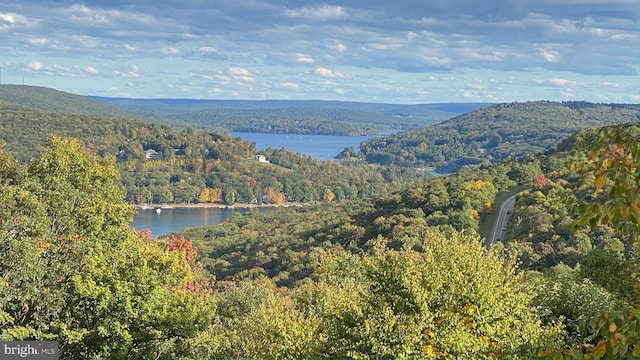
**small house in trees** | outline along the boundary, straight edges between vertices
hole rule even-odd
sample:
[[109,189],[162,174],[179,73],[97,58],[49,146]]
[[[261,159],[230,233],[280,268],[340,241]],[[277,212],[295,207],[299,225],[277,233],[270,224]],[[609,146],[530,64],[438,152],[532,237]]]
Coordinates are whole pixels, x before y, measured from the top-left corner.
[[152,159],[156,159],[158,156],[158,152],[153,149],[147,149],[149,150],[145,150],[145,155],[146,159],[150,160]]
[[255,158],[258,162],[263,163],[269,163],[269,161],[267,160],[265,155],[259,154],[254,156],[256,157]]

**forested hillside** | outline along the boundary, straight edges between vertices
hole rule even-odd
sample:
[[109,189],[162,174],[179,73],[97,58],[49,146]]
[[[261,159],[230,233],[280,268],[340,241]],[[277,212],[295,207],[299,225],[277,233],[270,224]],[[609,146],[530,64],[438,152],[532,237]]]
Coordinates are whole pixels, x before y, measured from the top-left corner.
[[[532,299],[546,324],[563,324],[563,346],[590,349],[585,343],[602,343],[606,337],[591,320],[604,311],[621,311],[638,302],[637,250],[640,209],[638,162],[640,151],[640,128],[636,122],[623,127],[606,128],[600,132],[593,130],[565,140],[555,152],[460,172],[452,176],[432,179],[398,192],[378,196],[374,199],[313,208],[280,210],[256,213],[233,219],[223,225],[191,229],[183,233],[199,248],[199,260],[222,284],[266,277],[279,286],[298,288],[307,283],[324,279],[326,269],[323,260],[335,253],[344,254],[376,253],[381,240],[387,249],[430,252],[433,228],[450,239],[456,239],[458,232],[476,233],[480,223],[487,220],[500,206],[498,195],[519,187],[518,199],[508,224],[507,239],[496,247],[517,258],[518,271],[526,276],[528,283],[538,289]],[[640,352],[640,346],[623,350],[631,358]],[[626,327],[626,335],[632,339],[639,334]],[[616,340],[614,347],[624,345],[626,340]]]
[[9,156],[0,150],[0,244],[3,255],[0,259],[0,315],[2,340],[58,340],[62,359],[98,358],[159,359],[307,359],[328,358],[361,359],[429,357],[453,358],[531,356],[540,348],[554,345],[562,329],[556,325],[545,325],[539,312],[531,303],[535,294],[515,271],[515,263],[498,252],[487,252],[475,236],[452,232],[446,236],[435,229],[421,228],[421,249],[393,250],[381,236],[368,252],[355,255],[337,251],[321,254],[323,273],[295,288],[276,287],[272,281],[257,274],[251,281],[218,281],[202,273],[190,241],[180,237],[156,241],[127,227],[133,210],[118,199],[123,195],[115,184],[116,172],[107,162],[83,152],[79,142],[50,138],[41,156],[27,167],[21,167]]
[[454,172],[462,166],[492,163],[507,159],[514,159],[554,148],[562,139],[581,130],[596,126],[638,121],[639,105],[607,104],[595,104],[583,102],[569,102],[559,103],[544,101],[522,103],[500,104],[472,111],[437,125],[425,127],[419,130],[399,133],[384,138],[369,140],[360,146],[361,154],[368,162],[413,167],[433,167],[443,172]]
[[[281,209],[237,217],[222,225],[189,231],[190,240],[178,235],[156,240],[128,228],[134,210],[120,199],[125,195],[117,185],[117,171],[110,162],[85,152],[78,141],[50,138],[37,158],[24,166],[0,149],[0,252],[0,288],[0,340],[52,340],[60,342],[60,359],[98,358],[165,359],[308,359],[329,358],[352,359],[409,358],[462,359],[601,358],[634,359],[640,354],[638,322],[638,254],[640,214],[640,128],[637,123],[587,132],[563,143],[558,152],[461,172],[362,200],[297,209]],[[518,185],[522,186],[509,231],[509,242],[488,249],[474,229],[500,205],[492,199]],[[579,258],[577,262],[560,262],[545,255],[555,252]]]
[[462,172],[453,176],[434,179],[430,181],[415,184],[403,191],[380,193],[369,199],[294,210],[283,209],[264,212],[256,212],[227,223],[223,226],[197,228],[187,230],[184,235],[196,242],[204,267],[220,280],[237,280],[258,275],[271,277],[278,285],[291,286],[308,277],[316,277],[319,254],[325,251],[348,249],[357,253],[368,247],[380,235],[387,240],[389,246],[395,249],[407,247],[419,250],[425,245],[418,240],[420,234],[428,228],[439,226],[443,232],[466,231],[477,232],[481,219],[493,211],[492,204],[497,193],[520,183],[526,183],[540,172],[539,166],[526,164],[500,166],[484,172]]
[[[291,202],[339,201],[348,198],[355,199],[372,195],[428,175],[415,170],[353,162],[320,161],[307,156],[269,148],[258,154],[254,144],[223,134],[189,130],[175,131],[165,126],[137,121],[116,120],[102,117],[32,111],[0,110],[0,141],[6,142],[5,149],[23,163],[36,156],[49,134],[80,139],[86,149],[114,161],[121,174],[121,182],[126,188],[126,200],[132,203],[215,203],[231,205],[235,203],[276,204]],[[265,156],[262,163],[257,155]]]
[[[564,141],[556,152],[459,172],[451,176],[435,178],[414,184],[402,191],[376,195],[374,199],[349,202],[302,209],[285,209],[254,213],[228,222],[223,226],[206,227],[186,230],[185,235],[198,245],[205,269],[216,275],[219,280],[250,278],[258,274],[268,276],[281,285],[291,286],[309,276],[314,277],[319,253],[334,248],[360,251],[379,236],[384,236],[390,247],[398,249],[405,247],[420,249],[423,245],[415,239],[425,228],[438,227],[447,234],[456,231],[478,232],[480,224],[493,214],[499,206],[498,195],[519,187],[527,190],[520,191],[508,228],[507,244],[518,252],[522,269],[531,270],[546,270],[558,265],[574,267],[583,262],[582,271],[586,271],[584,261],[604,246],[616,248],[619,256],[626,257],[622,238],[615,230],[604,227],[591,231],[584,228],[572,232],[576,216],[567,205],[568,199],[590,199],[594,190],[594,177],[582,178],[575,170],[566,166],[569,161],[576,162],[586,161],[585,155],[574,150],[575,137]],[[634,222],[640,221],[640,213],[630,213]]]
[[397,130],[416,129],[429,124],[439,123],[463,112],[480,107],[484,104],[423,104],[419,105],[379,104],[327,101],[277,101],[166,99],[128,99],[80,96],[42,87],[11,85],[0,85],[0,109],[25,111],[25,110],[127,119],[138,119],[150,123],[168,126],[174,129],[183,129],[188,128],[220,133],[227,133],[232,131],[247,132],[340,135],[359,136],[363,134],[375,134]]
[[340,108],[306,107],[302,105],[295,107],[271,108],[247,108],[234,106],[197,104],[192,105],[185,108],[179,104],[176,106],[158,102],[134,100],[123,100],[119,102],[110,103],[137,114],[150,121],[174,126],[213,131],[226,131],[272,133],[284,133],[330,135],[357,136],[364,134],[377,134],[381,132],[399,129],[416,129],[425,125],[439,123],[451,117],[452,113],[435,111],[427,117],[397,117],[371,112]]
[[60,113],[67,113],[80,115],[103,116],[115,118],[128,118],[133,120],[136,116],[128,112],[84,96],[72,94],[48,88],[42,87],[19,85],[9,85],[5,84],[0,86],[0,109],[5,110],[19,110],[23,111],[27,110]]
[[144,129],[157,133],[171,132],[170,128],[131,120],[127,121],[104,117],[33,110],[14,110],[0,109],[0,141],[5,142],[5,150],[13,154],[20,162],[24,163],[35,157],[42,149],[45,141],[52,133],[64,137],[80,139],[86,148],[92,152],[105,155],[110,154],[115,155],[121,145]]
[[[163,125],[54,111],[37,110],[0,100],[0,178],[0,340],[58,340],[61,359],[524,359],[640,359],[640,136],[637,106],[542,102],[504,105],[478,110],[434,128],[456,135],[435,146],[443,149],[467,141],[476,153],[460,146],[450,159],[471,159],[494,148],[522,149],[499,162],[466,167],[449,176],[430,177],[412,167],[369,165],[359,161],[320,161],[284,150],[256,151],[254,144],[214,131],[176,130]],[[253,203],[309,202],[309,206],[250,211],[217,226],[204,227],[153,240],[129,227],[134,211],[131,203],[159,202],[232,204],[239,201]],[[484,237],[504,199],[517,194],[502,241],[488,248]],[[616,123],[631,119],[628,124],[595,128],[561,139],[555,137],[601,122]],[[421,147],[405,141],[407,154]],[[352,148],[345,157],[352,160],[359,155]],[[400,144],[401,133],[388,143]],[[547,125],[558,134],[545,133]]]

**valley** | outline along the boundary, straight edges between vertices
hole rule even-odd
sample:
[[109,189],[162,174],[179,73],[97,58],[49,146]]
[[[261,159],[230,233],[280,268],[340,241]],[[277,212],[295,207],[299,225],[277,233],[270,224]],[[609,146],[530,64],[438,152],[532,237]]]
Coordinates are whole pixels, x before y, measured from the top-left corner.
[[[595,355],[605,345],[632,355],[640,350],[620,339],[634,339],[638,298],[637,254],[640,213],[638,105],[538,102],[476,105],[446,104],[415,106],[304,102],[305,111],[279,102],[220,102],[211,110],[211,102],[83,98],[47,89],[1,85],[0,90],[0,271],[0,318],[2,339],[57,339],[64,347],[65,357],[144,358],[160,348],[167,358],[201,359],[206,358],[473,358],[520,359]],[[258,149],[255,143],[230,135],[236,117],[272,122],[274,116],[311,118],[298,127],[286,121],[275,132],[305,132],[321,121],[329,127],[315,127],[314,134],[341,127],[375,132],[384,130],[385,116],[395,116],[393,128],[406,130],[345,148],[337,157],[325,160],[281,147]],[[135,207],[159,204],[167,207],[270,205],[269,211],[249,211],[158,237],[130,227]],[[396,115],[409,110],[434,120],[427,125]],[[432,111],[447,112],[469,106],[468,112],[438,119]],[[373,128],[364,127],[365,118],[381,120]],[[431,168],[451,172],[445,176],[432,176]],[[30,279],[38,279],[38,288],[28,286]],[[243,111],[224,113],[222,106]],[[341,114],[327,123],[328,114]],[[205,109],[206,115],[187,117]]]

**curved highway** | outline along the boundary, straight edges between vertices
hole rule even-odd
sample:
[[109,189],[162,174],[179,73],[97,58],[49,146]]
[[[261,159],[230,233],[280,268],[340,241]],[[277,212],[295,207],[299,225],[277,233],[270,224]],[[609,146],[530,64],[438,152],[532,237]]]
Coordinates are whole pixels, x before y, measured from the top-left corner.
[[487,247],[489,248],[495,243],[505,238],[506,232],[506,228],[508,220],[513,209],[515,205],[517,195],[513,195],[505,200],[501,205],[498,215],[495,222],[494,222],[490,237],[489,236]]

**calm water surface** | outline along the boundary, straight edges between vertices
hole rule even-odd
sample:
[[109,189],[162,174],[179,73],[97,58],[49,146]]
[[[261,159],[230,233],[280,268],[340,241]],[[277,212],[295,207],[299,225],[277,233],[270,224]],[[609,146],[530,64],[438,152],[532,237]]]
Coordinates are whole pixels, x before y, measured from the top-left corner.
[[365,141],[372,138],[372,136],[342,136],[320,135],[276,134],[232,132],[231,135],[251,142],[255,142],[257,150],[262,150],[268,147],[276,149],[284,148],[295,153],[300,153],[324,160],[332,159],[348,146],[352,146],[357,149],[361,142]]
[[158,212],[153,209],[140,209],[135,216],[131,225],[134,229],[139,230],[150,229],[152,238],[162,235],[181,231],[185,228],[220,224],[227,219],[237,213],[242,214],[246,213],[247,209],[238,209],[212,208],[165,208]]

